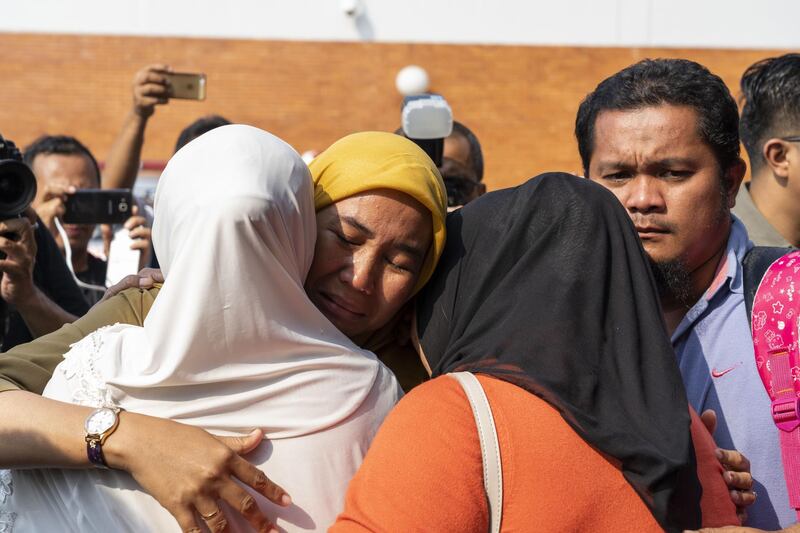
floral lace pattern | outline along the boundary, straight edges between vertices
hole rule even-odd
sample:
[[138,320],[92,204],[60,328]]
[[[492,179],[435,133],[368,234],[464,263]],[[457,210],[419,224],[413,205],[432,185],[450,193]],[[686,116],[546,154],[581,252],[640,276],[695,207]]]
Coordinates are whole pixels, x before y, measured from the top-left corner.
[[[72,402],[81,405],[99,407],[114,405],[110,392],[96,367],[96,362],[101,356],[103,344],[103,332],[111,326],[107,326],[96,331],[70,347],[70,351],[65,354],[64,360],[56,369],[62,373],[69,383],[69,388],[72,392]],[[8,470],[0,470],[0,506],[7,508],[6,504],[14,491],[12,471]],[[15,512],[0,510],[0,533],[12,533],[17,516]]]
[[65,354],[63,362],[58,367],[70,384],[70,388],[72,392],[72,402],[81,405],[95,407],[101,407],[115,405],[110,393],[96,366],[96,362],[101,356],[103,344],[103,332],[112,326],[106,326],[97,330],[80,341],[72,345],[70,351]]
[[[14,490],[12,474],[10,470],[0,470],[0,506],[4,505],[12,494]],[[11,533],[13,530],[13,526],[16,519],[16,513],[12,512],[5,512],[0,509],[0,533]]]
[[13,482],[11,472],[10,470],[0,470],[0,504],[4,504],[7,500],[13,493]]
[[15,520],[16,520],[16,513],[10,512],[0,512],[0,533],[12,533]]

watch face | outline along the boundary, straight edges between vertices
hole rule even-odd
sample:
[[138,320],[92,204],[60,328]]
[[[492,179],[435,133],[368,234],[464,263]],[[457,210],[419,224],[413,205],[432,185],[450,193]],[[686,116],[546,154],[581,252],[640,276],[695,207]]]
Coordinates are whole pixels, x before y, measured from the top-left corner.
[[100,408],[90,414],[86,421],[85,426],[86,432],[91,435],[101,435],[113,427],[117,418],[117,414],[112,409],[106,408]]

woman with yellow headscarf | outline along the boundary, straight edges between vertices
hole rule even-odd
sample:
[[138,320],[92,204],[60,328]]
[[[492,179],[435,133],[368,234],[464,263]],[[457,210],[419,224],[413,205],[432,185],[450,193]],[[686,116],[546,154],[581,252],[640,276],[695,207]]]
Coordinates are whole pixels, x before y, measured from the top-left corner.
[[318,230],[315,260],[306,282],[306,293],[329,320],[359,345],[375,352],[395,373],[401,384],[406,390],[428,377],[412,347],[399,345],[395,339],[409,317],[400,310],[432,275],[445,243],[446,196],[442,179],[432,160],[413,142],[401,136],[383,132],[363,132],[344,137],[314,159],[309,166],[314,180]]
[[[370,348],[385,343],[401,309],[431,275],[444,245],[445,192],[443,182],[432,161],[412,141],[387,133],[365,133],[348,136],[331,146],[312,163],[317,239],[304,290],[324,316],[359,346]],[[245,437],[217,439],[199,428],[138,414],[122,413],[118,429],[103,443],[105,459],[110,467],[127,471],[187,529],[202,520],[214,531],[226,522],[242,526],[242,515],[259,530],[266,525],[263,516],[278,517],[284,529],[323,530],[335,516],[330,510],[339,508],[353,465],[338,469],[327,457],[346,448],[357,466],[373,434],[358,436],[356,448],[336,426],[309,435],[326,434],[342,442],[325,446],[329,453],[315,454],[315,445],[289,459],[276,439],[268,456],[275,459],[265,472],[282,480],[289,474],[328,487],[325,498],[310,498],[304,491],[292,492],[293,505],[283,510],[256,496],[260,512],[242,495],[237,479],[277,504],[287,504],[282,491],[235,454],[263,448],[263,433],[255,432]],[[7,418],[0,425],[0,435],[16,435],[12,440],[0,438],[0,467],[24,468],[45,463],[53,467],[86,468],[90,463],[81,452],[83,430],[86,408],[55,402],[16,389],[40,393],[70,345],[101,326],[117,322],[141,326],[158,289],[126,291],[103,303],[77,322],[0,358],[0,403],[4,412],[25,412],[27,416]],[[240,273],[218,268],[218,275],[247,277],[266,274],[242,268]],[[352,389],[355,381],[342,377],[339,394]],[[208,173],[220,162],[208,161],[194,170]],[[315,395],[304,400],[313,405],[332,400]],[[173,316],[175,335],[181,332],[182,315]],[[329,488],[332,479],[341,485],[341,492]],[[6,451],[2,441],[19,443]],[[236,265],[235,253],[222,258]],[[213,355],[213,345],[198,346]],[[236,293],[237,298],[246,299],[254,295]],[[233,336],[225,342],[247,341]],[[240,324],[256,322],[243,316]],[[318,511],[304,515],[306,507]]]

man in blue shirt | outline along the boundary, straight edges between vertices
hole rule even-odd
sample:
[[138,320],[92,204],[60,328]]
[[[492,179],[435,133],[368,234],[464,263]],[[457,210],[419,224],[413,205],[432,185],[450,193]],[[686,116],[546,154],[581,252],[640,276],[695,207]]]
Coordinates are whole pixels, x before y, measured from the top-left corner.
[[723,81],[699,64],[686,60],[643,60],[604,80],[581,104],[576,121],[576,135],[586,176],[611,190],[625,206],[649,256],[662,300],[662,309],[685,384],[690,405],[698,412],[714,409],[719,422],[714,436],[720,447],[737,449],[750,459],[758,498],[748,510],[747,525],[772,530],[794,523],[796,514],[789,506],[782,466],[777,430],[771,418],[770,401],[757,373],[742,289],[742,258],[752,246],[744,226],[730,213],[747,167],[739,155],[738,108]]

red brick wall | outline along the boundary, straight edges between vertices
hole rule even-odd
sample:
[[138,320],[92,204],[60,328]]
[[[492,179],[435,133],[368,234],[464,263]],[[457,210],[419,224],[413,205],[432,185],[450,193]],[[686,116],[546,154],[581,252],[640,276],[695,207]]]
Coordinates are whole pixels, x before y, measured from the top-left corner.
[[404,64],[422,64],[431,75],[432,89],[446,95],[457,118],[471,127],[480,137],[486,156],[486,180],[490,189],[514,184],[546,170],[578,171],[580,164],[572,132],[575,112],[582,97],[606,76],[644,57],[686,57],[699,61],[724,78],[735,93],[740,74],[750,63],[781,51],[636,49],[453,45],[335,43],[49,35],[2,34],[0,40],[5,60],[0,66],[0,132],[24,146],[41,133],[68,133],[84,141],[102,161],[130,104],[130,81],[137,68],[152,62],[166,62],[179,71],[204,71],[208,77],[208,99],[204,102],[175,101],[157,111],[150,124],[144,150],[145,159],[168,159],[180,129],[199,116],[214,113],[270,130],[302,151],[312,148],[321,149],[347,133],[360,130],[394,130],[399,124],[400,97],[393,86],[396,73]]

